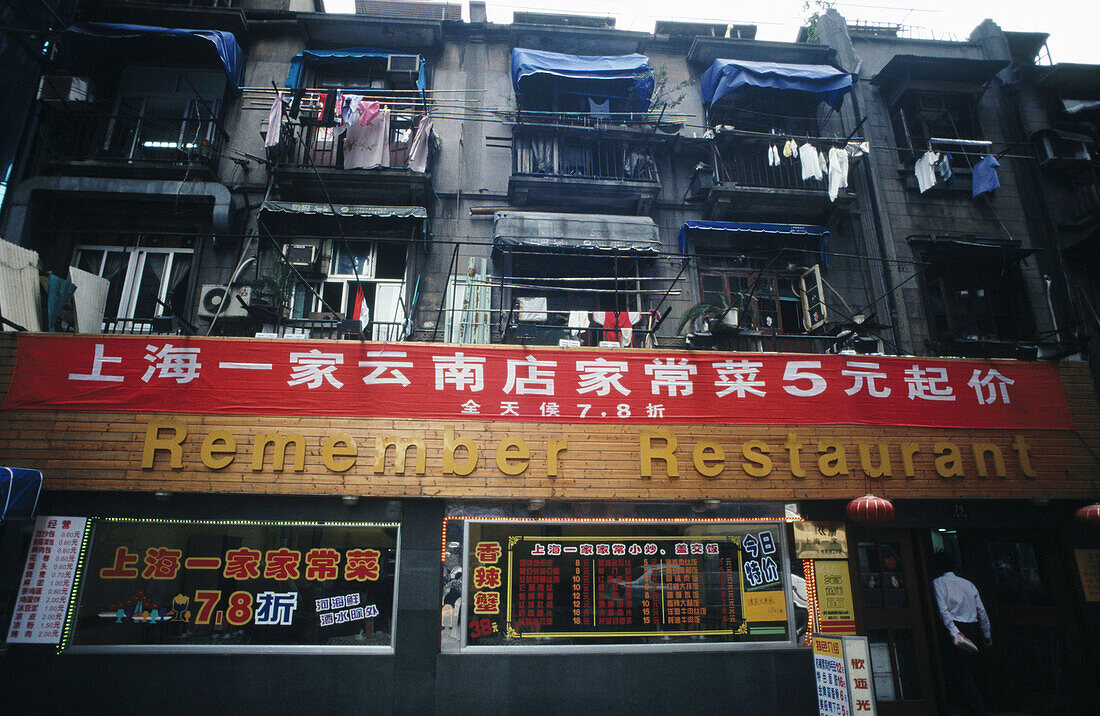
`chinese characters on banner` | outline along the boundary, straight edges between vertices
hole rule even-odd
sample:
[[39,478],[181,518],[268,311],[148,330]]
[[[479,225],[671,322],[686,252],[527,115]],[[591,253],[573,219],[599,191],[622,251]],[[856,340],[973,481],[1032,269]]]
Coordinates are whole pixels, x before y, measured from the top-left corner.
[[41,516],[37,519],[7,638],[8,643],[27,643],[58,644],[61,637],[87,520],[80,517]]
[[904,425],[960,428],[1073,430],[1057,367],[1042,363],[825,355],[742,354],[461,347],[442,345],[291,341],[210,340],[175,337],[65,337],[62,351],[56,337],[20,335],[15,372],[3,408],[147,411],[201,413],[392,417],[579,423],[647,423]]
[[823,716],[874,716],[877,712],[868,654],[867,638],[854,636],[832,637],[814,635],[813,642],[814,662],[819,712]]
[[692,534],[689,525],[646,524],[614,526],[597,535],[583,529],[548,532],[545,527],[510,524],[471,523],[473,571],[469,584],[473,597],[468,612],[467,645],[555,643],[646,643],[650,641],[782,641],[788,639],[787,593],[783,581],[779,530],[776,525],[721,525],[703,535]]
[[240,645],[388,645],[393,602],[397,525],[366,524],[332,525],[297,523],[200,523],[114,520],[93,520],[71,645],[180,645],[217,643]]

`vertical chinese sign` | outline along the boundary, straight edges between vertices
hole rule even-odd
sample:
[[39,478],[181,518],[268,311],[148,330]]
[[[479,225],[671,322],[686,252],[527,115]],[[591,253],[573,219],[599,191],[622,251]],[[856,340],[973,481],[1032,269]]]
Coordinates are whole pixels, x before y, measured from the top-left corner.
[[67,634],[67,647],[110,647],[331,646],[336,647],[389,646],[391,642],[398,528],[397,524],[355,523],[217,522],[208,521],[93,519],[71,634]]
[[777,524],[571,523],[541,524],[498,522],[470,522],[470,570],[466,644],[470,646],[502,646],[552,644],[789,641],[788,590],[783,570],[782,531]]
[[819,712],[820,716],[844,716],[863,715],[874,716],[876,712],[876,702],[872,684],[866,637],[846,636],[827,636],[815,633],[813,640],[814,663]]
[[814,560],[815,579],[818,599],[819,619],[819,631],[828,634],[856,634],[855,618],[851,584],[847,561],[833,560]]
[[37,519],[7,639],[8,643],[58,644],[61,638],[86,526],[86,518],[44,516]]

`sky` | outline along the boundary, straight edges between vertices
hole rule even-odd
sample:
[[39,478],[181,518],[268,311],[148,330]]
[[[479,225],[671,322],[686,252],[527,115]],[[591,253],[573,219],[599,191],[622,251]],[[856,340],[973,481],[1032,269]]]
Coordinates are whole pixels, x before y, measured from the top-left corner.
[[[858,21],[897,23],[912,27],[913,36],[928,39],[964,40],[984,18],[991,18],[1006,30],[1047,32],[1051,35],[1048,45],[1052,61],[1100,64],[1100,1],[1088,0],[864,0],[850,3],[836,2],[835,7],[849,22]],[[486,0],[490,22],[509,23],[515,10],[615,16],[618,29],[652,31],[655,19],[727,22],[758,25],[758,39],[793,42],[807,14],[804,0],[768,0],[756,3],[707,0],[606,0]],[[325,0],[329,12],[354,12],[354,0]],[[677,17],[670,9],[676,7]]]

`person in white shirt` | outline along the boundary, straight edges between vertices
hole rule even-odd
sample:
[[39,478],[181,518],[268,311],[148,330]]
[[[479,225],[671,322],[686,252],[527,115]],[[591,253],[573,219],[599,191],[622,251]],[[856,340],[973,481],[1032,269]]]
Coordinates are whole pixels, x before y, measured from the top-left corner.
[[949,696],[953,708],[961,707],[964,713],[986,713],[980,678],[981,665],[979,661],[980,655],[992,645],[991,626],[977,587],[970,581],[955,574],[952,558],[943,552],[937,552],[934,556],[934,564],[941,575],[933,580],[933,589],[941,618],[950,638],[950,645],[945,649],[944,659],[945,667],[951,667],[952,673],[948,674]]

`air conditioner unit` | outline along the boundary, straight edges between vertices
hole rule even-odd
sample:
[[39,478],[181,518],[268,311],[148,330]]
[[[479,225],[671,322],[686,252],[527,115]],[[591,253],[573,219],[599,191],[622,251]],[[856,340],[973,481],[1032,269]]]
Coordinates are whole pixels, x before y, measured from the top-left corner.
[[1036,147],[1040,166],[1046,168],[1063,168],[1074,165],[1083,167],[1091,164],[1091,138],[1087,136],[1050,130],[1042,132],[1036,139]]
[[419,55],[390,54],[387,59],[387,72],[391,73],[408,74],[416,74],[419,70]]
[[287,244],[284,249],[284,254],[288,263],[297,268],[302,268],[311,269],[316,266],[319,252],[317,244],[311,243],[303,243],[299,244]]
[[63,75],[43,75],[40,80],[37,99],[44,102],[88,102],[93,100],[89,78]]
[[216,314],[223,318],[231,318],[246,317],[248,314],[244,306],[249,303],[251,296],[251,287],[247,286],[239,287],[228,290],[222,285],[204,285],[201,292],[198,310],[198,316],[204,318],[213,318]]

